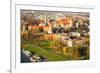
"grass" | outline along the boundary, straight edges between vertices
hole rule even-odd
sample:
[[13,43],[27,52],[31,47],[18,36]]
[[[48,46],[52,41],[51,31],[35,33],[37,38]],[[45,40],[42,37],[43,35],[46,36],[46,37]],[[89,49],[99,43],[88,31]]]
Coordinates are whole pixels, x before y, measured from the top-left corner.
[[[59,55],[52,52],[53,48],[49,48],[43,47],[37,45],[37,43],[33,44],[34,43],[26,43],[25,45],[24,43],[25,49],[26,50],[32,52],[34,52],[38,55],[46,56],[49,62],[50,61],[60,61],[69,60],[69,57],[66,56],[62,54],[63,55]],[[43,46],[44,42],[42,45]],[[46,45],[46,44],[45,43],[45,45]]]
[[[62,47],[63,48],[65,46],[61,46],[61,45],[62,44],[57,41],[43,40],[36,39],[32,40],[24,40],[22,37],[21,42],[21,48],[26,48],[24,49],[31,52],[35,52],[38,56],[46,56],[49,62],[50,61],[61,61],[74,60],[72,56],[68,55],[64,55],[63,52],[63,51]],[[58,50],[62,51],[62,53],[60,54],[58,54],[54,53],[55,50],[60,51]],[[88,53],[88,54],[86,58],[89,59],[89,49],[87,53]],[[59,43],[60,45],[62,48],[61,48],[57,48],[59,47],[59,45],[58,47]],[[55,47],[58,49],[56,49],[52,48]],[[76,49],[80,48],[81,47],[77,47]],[[73,47],[74,49],[76,48],[74,47]],[[87,43],[89,42],[88,40]]]

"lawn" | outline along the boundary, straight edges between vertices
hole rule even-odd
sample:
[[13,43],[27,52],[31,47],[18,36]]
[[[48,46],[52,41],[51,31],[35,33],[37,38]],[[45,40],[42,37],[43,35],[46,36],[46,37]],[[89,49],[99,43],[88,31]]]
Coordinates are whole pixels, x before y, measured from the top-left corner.
[[62,54],[64,53],[60,54],[56,54],[52,51],[55,49],[49,47],[53,44],[51,41],[41,41],[37,40],[39,41],[27,42],[23,44],[23,45],[25,49],[26,50],[31,52],[35,52],[37,55],[46,56],[49,62],[50,61],[62,61],[69,60],[69,57],[64,55]]
[[[53,41],[47,40],[41,39],[43,40],[40,39],[26,40],[22,38],[21,41],[21,48],[25,48],[24,49],[31,52],[32,53],[33,52],[37,54],[35,55],[41,56],[45,56],[48,60],[49,61],[63,61],[74,60],[79,60],[80,58],[82,56],[76,54],[80,52],[77,50],[83,47],[82,46],[80,47],[73,47],[75,50],[76,48],[76,50],[72,56],[70,55],[64,55],[63,48],[66,46],[63,46],[61,42],[57,41]],[[89,59],[89,48],[87,48],[87,52],[86,59]],[[65,48],[73,50],[72,48],[68,47]],[[89,40],[88,39],[86,43],[89,44]],[[77,59],[77,57],[75,55],[77,55],[79,58]],[[74,59],[74,55],[76,57]]]

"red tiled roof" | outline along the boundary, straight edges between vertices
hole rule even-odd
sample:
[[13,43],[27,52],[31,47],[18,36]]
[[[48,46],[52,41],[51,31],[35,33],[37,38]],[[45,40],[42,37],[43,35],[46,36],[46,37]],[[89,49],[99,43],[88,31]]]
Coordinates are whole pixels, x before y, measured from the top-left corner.
[[72,23],[70,21],[72,20],[67,18],[63,18],[58,20],[57,19],[57,23],[60,23],[65,25],[70,24]]

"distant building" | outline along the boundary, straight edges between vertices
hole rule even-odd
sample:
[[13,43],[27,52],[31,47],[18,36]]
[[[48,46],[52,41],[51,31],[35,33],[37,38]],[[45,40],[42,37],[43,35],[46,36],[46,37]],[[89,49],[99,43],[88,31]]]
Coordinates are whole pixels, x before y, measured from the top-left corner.
[[69,36],[74,37],[80,37],[80,33],[78,32],[71,32],[70,31]]
[[71,26],[72,28],[73,22],[72,24],[72,19],[70,18],[61,18],[57,20],[57,24],[60,25],[60,26],[65,28],[66,29],[70,28]]
[[72,40],[68,40],[67,43],[68,48],[69,47],[73,47],[74,42]]

